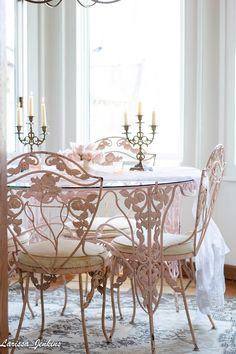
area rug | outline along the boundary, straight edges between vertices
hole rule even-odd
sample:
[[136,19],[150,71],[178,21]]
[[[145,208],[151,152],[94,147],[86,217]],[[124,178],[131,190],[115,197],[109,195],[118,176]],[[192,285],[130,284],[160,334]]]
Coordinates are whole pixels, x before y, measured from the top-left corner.
[[[63,289],[45,292],[45,305],[46,323],[44,337],[41,341],[37,340],[40,326],[40,306],[34,306],[35,292],[30,292],[30,300],[36,317],[32,318],[28,310],[26,313],[20,339],[17,345],[16,353],[30,353],[80,354],[85,353],[81,325],[78,293],[74,290],[69,290],[68,299],[68,305],[64,316],[60,316],[63,302]],[[132,303],[130,293],[122,293],[121,301],[124,316],[124,320],[118,320],[112,344],[107,344],[104,339],[101,328],[101,296],[97,293],[86,312],[88,335],[91,354],[143,354],[150,353],[150,345],[148,317],[142,309],[138,308],[135,323],[130,325],[132,309]],[[217,329],[212,331],[208,318],[196,316],[196,307],[194,296],[189,296],[188,301],[197,340],[201,354],[236,354],[236,298],[226,299],[224,309],[214,309],[213,316]],[[180,311],[176,314],[174,300],[172,294],[165,294],[155,316],[155,333],[157,352],[161,354],[187,354],[192,353],[193,348],[181,297],[179,299]],[[9,289],[9,298],[10,302],[9,311],[10,320],[9,325],[10,332],[14,335],[18,320],[18,314],[21,308],[21,298],[19,287]],[[108,326],[110,319],[109,310],[107,316]],[[13,335],[8,343],[13,345]]]

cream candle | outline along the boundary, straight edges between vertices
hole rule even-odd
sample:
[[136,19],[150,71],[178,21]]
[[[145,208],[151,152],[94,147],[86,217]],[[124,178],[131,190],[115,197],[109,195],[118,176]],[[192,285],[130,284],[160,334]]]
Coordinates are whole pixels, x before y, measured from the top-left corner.
[[125,112],[124,115],[124,125],[127,126],[128,124],[128,119],[127,112]]
[[142,115],[142,104],[140,100],[138,103],[138,115]]
[[156,114],[154,110],[152,113],[152,125],[155,126],[156,124]]
[[46,109],[45,102],[44,98],[42,98],[41,107],[41,119],[42,127],[46,127],[47,126],[46,113]]
[[33,116],[33,97],[32,92],[29,97],[29,116]]
[[22,126],[22,109],[20,105],[21,104],[18,104],[17,111],[17,126]]

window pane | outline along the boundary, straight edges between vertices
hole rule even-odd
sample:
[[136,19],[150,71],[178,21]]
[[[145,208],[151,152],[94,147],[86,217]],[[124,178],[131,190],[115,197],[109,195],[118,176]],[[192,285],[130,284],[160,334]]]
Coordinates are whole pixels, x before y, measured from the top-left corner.
[[97,5],[91,8],[90,13],[90,88],[91,92],[90,103],[90,139],[95,140],[102,137],[112,135],[121,135],[124,118],[124,112],[127,111],[132,133],[131,136],[137,132],[136,117],[138,109],[138,101],[142,101],[143,121],[143,131],[149,137],[152,111],[155,110],[158,127],[154,143],[148,149],[157,153],[160,158],[180,159],[181,149],[180,119],[181,59],[181,0],[151,0],[147,2],[142,0],[126,0],[110,5]]

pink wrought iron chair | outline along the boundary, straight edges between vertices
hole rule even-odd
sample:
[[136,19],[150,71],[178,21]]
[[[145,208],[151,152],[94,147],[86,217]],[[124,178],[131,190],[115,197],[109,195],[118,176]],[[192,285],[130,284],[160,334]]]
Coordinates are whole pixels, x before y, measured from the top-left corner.
[[[111,243],[104,242],[112,254],[111,272],[111,289],[113,312],[114,310],[114,290],[120,287],[127,278],[133,279],[135,296],[140,306],[148,315],[149,319],[151,342],[152,352],[155,353],[154,328],[153,316],[158,307],[161,297],[163,289],[164,274],[163,251],[163,236],[166,217],[174,199],[178,184],[172,185],[158,185],[142,186],[124,189],[120,193],[125,199],[125,205],[127,210],[121,207],[124,217],[127,218],[126,211],[133,211],[136,223],[136,228],[131,230],[130,234],[124,234],[113,239]],[[117,205],[119,205],[119,196],[114,193]],[[115,320],[110,335],[113,336],[115,329]],[[120,273],[117,278],[117,267],[120,267]],[[102,232],[102,225],[101,230],[97,230]]]
[[[148,313],[150,326],[151,352],[155,353],[155,342],[153,316],[159,304],[162,292],[164,279],[168,283],[175,292],[181,294],[183,298],[185,309],[194,347],[194,350],[199,350],[197,344],[189,313],[185,292],[191,281],[195,281],[195,272],[193,264],[193,259],[198,253],[205,236],[212,214],[222,179],[225,165],[224,158],[224,149],[222,145],[218,145],[213,151],[207,163],[206,168],[202,171],[199,189],[194,228],[192,232],[185,234],[172,234],[164,232],[164,227],[166,216],[174,199],[174,194],[180,189],[184,196],[187,192],[182,185],[172,187],[159,186],[152,198],[148,198],[148,194],[143,190],[129,192],[125,190],[125,194],[127,199],[126,204],[135,211],[136,225],[136,231],[129,236],[120,236],[114,239],[111,244],[111,251],[113,255],[113,267],[115,268],[117,263],[122,264],[123,273],[114,283],[114,274],[112,279],[113,287],[119,287],[128,276],[133,277],[135,285],[135,292],[140,306]],[[174,278],[169,266],[176,262],[179,276]],[[183,269],[189,278],[189,282],[184,287],[183,274]],[[214,323],[210,315],[207,315],[214,329]],[[142,206],[149,203],[149,210]],[[113,335],[115,328],[110,334]],[[147,225],[152,229],[148,230]]]
[[[15,339],[18,340],[23,322],[28,296],[30,280],[40,292],[42,319],[39,339],[43,336],[45,318],[44,313],[44,307],[43,292],[55,282],[58,276],[70,273],[79,275],[79,292],[81,316],[85,348],[86,353],[89,353],[85,316],[85,309],[91,301],[96,288],[101,292],[103,297],[102,318],[102,330],[107,340],[109,340],[105,329],[105,307],[107,268],[109,257],[107,250],[103,246],[86,240],[97,211],[101,197],[103,183],[102,178],[90,175],[75,162],[59,154],[47,152],[34,152],[20,155],[9,162],[7,167],[8,179],[8,194],[7,198],[8,208],[8,231],[14,243],[14,249],[13,253],[15,265],[20,277],[20,281],[24,289],[22,310]],[[63,235],[68,218],[72,218],[76,237],[72,240],[66,239]],[[91,279],[91,287],[85,300],[83,294],[82,274],[90,273]],[[22,240],[23,229],[32,229],[30,245],[26,245]]]
[[[104,156],[104,160],[103,165],[108,166],[120,161],[123,164],[134,165],[135,161],[137,162],[136,158],[137,150],[130,144],[126,138],[118,136],[110,136],[97,140],[95,143],[96,149],[102,152]],[[120,230],[126,233],[130,233],[130,226],[121,214],[110,217],[107,208],[103,208],[106,210],[104,214],[99,213],[90,228],[89,235],[93,237],[96,235],[99,225],[107,224],[100,233],[98,238],[110,242],[114,238],[120,234]],[[156,154],[151,153],[145,153],[144,165],[154,166]],[[73,237],[74,229],[73,229],[72,221],[67,223],[65,232],[67,237]],[[133,282],[130,278],[131,284],[132,297],[134,305],[131,322],[133,322],[135,317],[135,312],[136,302],[134,294]],[[117,291],[117,302],[119,311],[120,319],[124,318],[123,317],[120,304],[120,289],[118,286]],[[65,285],[65,301],[62,312],[62,315],[66,309],[67,299],[67,291]],[[135,220],[131,219],[130,221],[133,227],[135,226]]]
[[[167,282],[176,293],[180,293],[183,299],[187,318],[194,346],[194,350],[198,350],[198,347],[190,317],[186,298],[185,291],[193,280],[196,284],[195,270],[193,260],[198,254],[205,237],[207,237],[206,233],[210,222],[219,191],[220,185],[224,174],[225,164],[224,149],[222,145],[217,145],[209,157],[206,167],[202,172],[199,188],[195,219],[194,229],[190,232],[183,234],[164,234],[164,252],[165,278]],[[168,267],[168,262],[173,262],[177,262],[179,275],[178,279],[173,279],[170,275]],[[183,275],[183,270],[189,281],[184,286]],[[208,316],[213,329],[216,327],[209,313]]]

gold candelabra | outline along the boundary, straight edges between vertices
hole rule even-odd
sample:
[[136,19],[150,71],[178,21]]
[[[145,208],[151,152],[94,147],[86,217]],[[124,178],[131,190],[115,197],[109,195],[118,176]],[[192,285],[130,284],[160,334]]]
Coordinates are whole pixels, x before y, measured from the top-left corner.
[[42,138],[36,136],[33,130],[34,121],[33,108],[33,97],[32,94],[29,98],[29,112],[30,112],[28,117],[29,121],[27,123],[29,126],[28,134],[26,136],[22,137],[23,133],[22,128],[23,128],[22,123],[22,115],[23,101],[22,97],[19,97],[19,103],[17,109],[17,124],[16,126],[18,139],[24,146],[29,145],[31,153],[33,151],[33,147],[36,146],[40,146],[45,140],[48,133],[47,131],[46,116],[46,110],[45,106],[44,99],[42,100],[41,107],[41,113],[42,125],[41,127],[42,131],[41,136],[42,134]]
[[[144,144],[146,146],[150,145],[153,141],[156,133],[156,130],[157,126],[155,122],[155,112],[153,112],[153,117],[151,126],[152,132],[151,131],[152,136],[153,137],[149,138],[145,136],[142,130],[142,126],[143,122],[142,119],[143,115],[139,113],[138,112],[137,118],[138,116],[138,131],[136,135],[131,138],[129,136],[130,133],[129,130],[130,125],[128,125],[126,113],[125,116],[125,124],[123,125],[124,129],[124,133],[129,143],[133,145],[134,147],[138,147],[138,151],[136,155],[136,157],[139,162],[134,166],[129,169],[131,170],[135,170],[144,171],[145,169],[143,165],[143,161],[145,158],[145,152],[143,149]],[[139,105],[141,106],[140,102]]]

